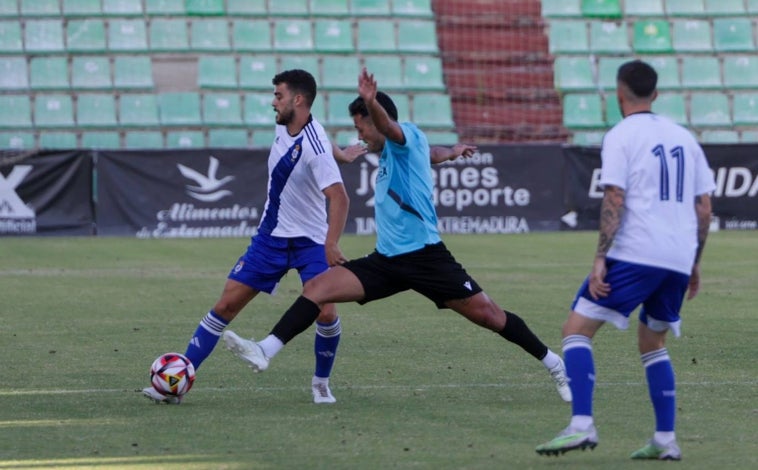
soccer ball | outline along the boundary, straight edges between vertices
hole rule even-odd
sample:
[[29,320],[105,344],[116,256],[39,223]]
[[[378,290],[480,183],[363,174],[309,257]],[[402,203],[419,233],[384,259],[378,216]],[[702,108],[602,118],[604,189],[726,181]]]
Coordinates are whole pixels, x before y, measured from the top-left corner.
[[150,369],[151,385],[160,393],[167,396],[181,397],[191,389],[195,379],[195,368],[189,359],[182,354],[173,352],[161,355],[153,362]]

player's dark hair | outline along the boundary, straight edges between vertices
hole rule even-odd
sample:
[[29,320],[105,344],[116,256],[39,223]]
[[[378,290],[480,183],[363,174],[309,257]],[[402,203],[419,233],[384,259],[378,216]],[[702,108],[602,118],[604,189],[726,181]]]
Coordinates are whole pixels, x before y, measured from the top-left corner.
[[[397,121],[398,119],[398,111],[392,99],[385,93],[377,90],[376,99],[392,120]],[[360,96],[350,103],[348,108],[351,116],[358,115],[364,117],[369,115],[364,99]]]
[[272,82],[274,86],[284,83],[293,93],[303,95],[310,106],[313,102],[317,94],[317,87],[315,79],[309,72],[301,69],[291,69],[279,73],[273,77]]
[[649,97],[654,93],[657,83],[657,74],[653,67],[646,63],[640,60],[634,60],[624,63],[619,67],[617,75],[617,81],[621,82],[627,86],[632,92],[636,96],[640,98],[645,98]]

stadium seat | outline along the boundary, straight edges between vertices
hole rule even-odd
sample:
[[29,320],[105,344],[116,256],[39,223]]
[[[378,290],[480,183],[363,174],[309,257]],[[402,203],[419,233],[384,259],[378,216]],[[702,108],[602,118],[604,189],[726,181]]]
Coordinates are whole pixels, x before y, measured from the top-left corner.
[[740,134],[740,143],[751,143],[753,144],[758,143],[758,131],[747,130],[743,130]]
[[683,94],[665,93],[660,93],[652,105],[652,112],[665,116],[682,125],[687,125],[688,123],[685,100]]
[[672,21],[672,41],[673,47],[676,52],[711,52],[713,48],[711,40],[711,30],[710,23],[705,20],[685,20],[681,19]]
[[582,17],[581,6],[581,0],[541,0],[541,16],[552,18],[559,17]]
[[114,59],[114,87],[118,89],[128,89],[153,88],[154,84],[152,73],[152,65],[150,57],[146,56],[116,56]]
[[274,140],[275,136],[275,131],[272,129],[255,129],[252,134],[252,147],[257,148],[270,148]]
[[398,113],[398,122],[403,122],[411,120],[411,109],[409,95],[404,93],[396,93],[391,96],[396,106]]
[[634,22],[633,43],[633,48],[635,52],[642,53],[668,53],[672,52],[672,41],[670,29],[668,21],[655,19],[643,20]]
[[0,3],[0,17],[9,17],[18,18],[19,15],[18,4],[16,0],[2,0]]
[[609,128],[622,120],[622,117],[617,97],[615,93],[609,93],[604,96],[605,112],[605,122]]
[[348,0],[310,0],[310,11],[312,16],[317,17],[323,16],[336,17],[347,17],[350,13],[349,4]]
[[549,25],[548,41],[549,45],[549,51],[552,55],[563,53],[585,53],[589,51],[587,27],[586,22],[582,20],[572,20],[570,21],[551,21]]
[[248,16],[268,16],[268,10],[266,4],[266,0],[227,0],[227,15],[231,17]]
[[147,35],[144,21],[141,19],[112,19],[109,21],[108,36],[108,44],[109,50],[119,52],[133,51],[138,52],[146,51],[148,49],[147,42]]
[[166,133],[166,148],[206,148],[205,137],[202,131],[190,130],[182,130],[178,131],[170,131]]
[[758,0],[746,0],[747,12],[750,13],[758,13]]
[[51,95],[37,95],[35,99],[34,109],[35,127],[74,127],[73,107],[72,100],[70,95],[56,94]]
[[188,15],[207,16],[219,16],[225,14],[224,0],[186,0],[186,10]]
[[718,126],[731,126],[732,122],[728,98],[725,94],[719,93],[692,93],[690,103],[690,124],[695,127]]
[[591,89],[595,87],[593,76],[591,60],[587,57],[560,56],[555,59],[554,68],[554,85],[556,89],[562,91]]
[[41,132],[39,136],[39,147],[42,149],[74,149],[79,148],[77,134],[74,132],[65,132],[58,131],[54,132]]
[[575,145],[584,146],[601,146],[605,131],[577,131],[572,134],[571,139],[571,143]]
[[269,93],[247,93],[244,95],[243,116],[244,123],[248,125],[260,127],[273,126],[275,123],[275,114],[272,108],[272,103],[273,95]]
[[97,17],[102,15],[102,8],[100,0],[63,0],[62,4],[63,8],[63,15],[68,16]]
[[31,116],[31,108],[29,96],[24,95],[12,95],[2,94],[0,97],[0,128],[26,128],[31,127],[32,123]]
[[355,55],[343,56],[333,56],[327,55],[323,57],[322,68],[322,75],[321,86],[325,89],[345,89],[354,90],[357,85],[357,78],[361,70],[359,59]]
[[390,16],[390,2],[385,0],[351,0],[351,12],[354,17],[381,16]]
[[733,95],[733,124],[739,126],[758,126],[758,93],[754,92],[740,92]]
[[344,92],[331,92],[328,96],[328,100],[326,108],[327,114],[326,119],[326,123],[333,126],[353,126],[353,122],[352,118],[349,114],[348,109],[349,104],[357,97],[356,93]]
[[398,21],[397,26],[397,38],[398,50],[402,53],[439,53],[437,41],[435,21],[415,20],[406,19]]
[[[8,132],[0,132],[0,148],[5,149],[30,149],[35,147],[35,140],[34,136],[31,132],[17,131],[12,131]],[[0,114],[2,114],[1,110]]]
[[681,82],[679,76],[679,69],[678,60],[675,55],[669,55],[665,56],[659,56],[647,58],[647,62],[656,70],[658,77],[657,87],[659,90],[674,89],[679,89],[681,86]]
[[754,51],[753,30],[751,19],[747,18],[718,18],[713,20],[714,44],[714,49],[718,52]]
[[444,91],[445,89],[441,59],[437,56],[417,55],[409,55],[405,57],[405,66],[403,70],[403,81],[408,90],[429,90]]
[[563,123],[566,128],[603,128],[606,126],[602,114],[602,107],[600,95],[596,94],[568,94],[563,97]]
[[201,125],[202,123],[200,112],[200,98],[197,93],[189,92],[171,92],[158,95],[158,105],[160,120],[161,124],[165,126],[182,126]]
[[0,91],[10,90],[27,89],[29,86],[29,75],[27,69],[26,59],[19,57],[0,57]]
[[586,17],[607,18],[621,18],[622,14],[620,0],[582,0],[581,7],[582,15]]
[[595,53],[612,54],[628,54],[631,50],[628,37],[626,24],[624,22],[592,21],[590,24],[590,50]]
[[353,145],[359,142],[357,132],[354,130],[339,130],[335,132],[333,143],[341,147],[345,147],[349,145]]
[[422,128],[429,127],[434,127],[453,128],[452,107],[450,98],[447,94],[437,93],[418,93],[413,96],[412,109],[412,120]]
[[751,55],[743,55],[739,56],[725,56],[723,59],[723,66],[724,86],[728,88],[754,88],[758,89],[758,57]]
[[358,51],[365,52],[377,53],[386,52],[397,52],[397,46],[395,36],[395,26],[393,22],[384,20],[366,20],[362,19],[358,21],[357,44]]
[[425,133],[427,138],[430,145],[436,145],[451,146],[456,144],[460,141],[456,132],[450,131],[429,131]]
[[62,56],[56,56],[52,57],[35,57],[30,60],[30,86],[32,90],[47,90],[66,89],[70,88],[69,78],[68,63],[67,59]]
[[288,0],[286,1],[276,1],[270,2],[268,10],[270,15],[273,17],[292,16],[297,17],[303,17],[308,16],[308,0]]
[[704,0],[666,0],[666,13],[670,16],[702,16],[706,15]]
[[[629,60],[627,57],[599,57],[597,68],[598,82],[598,88],[609,91],[617,89],[617,75],[618,69],[621,65]],[[585,61],[589,62],[586,58]]]
[[71,67],[71,85],[73,89],[107,89],[112,88],[112,83],[110,65],[109,59],[104,56],[76,56],[72,58]]
[[23,45],[21,31],[21,24],[17,21],[0,21],[0,53],[23,53]]
[[60,16],[61,12],[60,5],[58,0],[19,0],[20,7],[19,9],[21,16]]
[[242,111],[239,94],[234,93],[205,93],[203,96],[203,123],[209,126],[239,126],[243,124],[242,119]]
[[632,1],[628,0],[624,2],[624,12],[626,16],[655,17],[664,17],[665,15],[664,11],[663,0],[634,0]]
[[720,88],[722,85],[719,60],[717,57],[709,56],[684,56],[682,59],[682,86],[689,88]]
[[129,149],[160,149],[164,148],[164,139],[162,133],[158,131],[131,131],[125,133],[124,140],[124,148]]
[[159,113],[156,95],[150,94],[122,94],[119,99],[119,116],[118,118],[120,126],[129,127],[157,127],[159,124]]
[[194,19],[191,24],[191,41],[190,45],[193,50],[200,51],[226,51],[232,49],[229,38],[228,23],[226,19],[214,19]]
[[208,135],[209,147],[214,148],[249,148],[249,143],[248,134],[246,130],[242,129],[210,129]]
[[311,111],[312,116],[318,120],[322,124],[326,122],[326,113],[325,100],[323,94],[319,94],[314,101],[312,106]]
[[112,94],[79,94],[77,101],[77,123],[79,127],[113,127],[117,125],[115,100]]
[[313,41],[311,27],[311,23],[303,19],[280,19],[274,23],[274,48],[279,51],[291,51],[296,52],[309,51],[313,49]]
[[705,0],[705,9],[708,15],[717,16],[717,15],[738,16],[745,15],[746,11],[743,0]]
[[248,51],[269,51],[272,49],[271,32],[271,27],[267,20],[238,20],[233,21],[232,29],[233,47],[235,51],[247,52]]
[[25,22],[24,48],[27,53],[39,53],[64,52],[62,20],[56,19],[42,19],[40,20],[29,20]]
[[[404,89],[406,82],[404,76],[405,74],[402,63],[402,58],[398,55],[372,55],[364,56],[364,65],[369,72],[373,74],[380,88],[389,90]],[[354,77],[354,83],[357,84],[357,77]],[[407,60],[412,57],[409,55],[404,58]]]
[[81,138],[81,147],[85,148],[104,149],[117,149],[121,148],[121,139],[119,133],[115,131],[92,131],[90,132],[83,132]]
[[150,44],[150,49],[157,52],[164,51],[186,52],[188,49],[188,40],[187,25],[184,19],[172,19],[156,18],[151,20],[149,28]]
[[107,16],[133,16],[142,15],[143,13],[141,0],[102,0],[102,4],[103,14]]
[[273,86],[271,80],[278,71],[277,61],[275,56],[271,55],[245,55],[240,58],[239,83],[240,88],[251,89],[259,89],[272,90]]
[[99,19],[73,19],[67,21],[66,34],[66,47],[69,52],[101,52],[106,50],[106,40],[105,27],[103,21]]
[[396,17],[415,17],[432,18],[433,14],[431,0],[393,0],[392,5],[392,14]]
[[[287,55],[281,57],[279,68],[280,71],[295,69],[302,69],[310,72],[318,80],[319,73],[318,56],[314,55]],[[271,84],[271,79],[273,76],[269,78],[269,84]]]
[[735,130],[704,130],[700,135],[699,142],[707,144],[729,144],[738,143],[740,140],[738,132]]
[[201,56],[198,61],[198,86],[201,88],[238,88],[235,56],[213,56]]
[[330,19],[328,20],[317,20],[315,24],[315,50],[319,52],[350,52],[354,51],[353,40],[352,23],[348,20],[340,20]]
[[[186,13],[185,0],[145,0],[145,12],[150,16],[184,16]],[[251,4],[252,0],[249,0]]]

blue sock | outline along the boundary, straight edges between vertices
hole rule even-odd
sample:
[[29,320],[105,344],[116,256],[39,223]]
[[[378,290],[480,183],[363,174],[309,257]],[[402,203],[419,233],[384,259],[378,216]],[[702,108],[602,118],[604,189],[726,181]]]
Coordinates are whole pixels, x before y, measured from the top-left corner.
[[341,323],[338,317],[332,324],[326,324],[316,323],[316,335],[314,345],[314,351],[316,359],[315,372],[315,377],[325,378],[329,378],[333,366],[340,338],[341,330]]
[[580,335],[570,335],[563,339],[562,344],[565,365],[572,394],[572,416],[592,416],[592,403],[595,380],[595,371],[592,350],[592,342],[590,338]]
[[641,355],[642,363],[645,368],[649,391],[655,414],[657,432],[673,432],[675,424],[676,404],[676,391],[674,371],[666,347],[658,350]]
[[204,360],[210,355],[218,341],[223,330],[229,323],[223,319],[211,309],[200,322],[186,349],[185,355],[192,363],[196,370],[197,370]]

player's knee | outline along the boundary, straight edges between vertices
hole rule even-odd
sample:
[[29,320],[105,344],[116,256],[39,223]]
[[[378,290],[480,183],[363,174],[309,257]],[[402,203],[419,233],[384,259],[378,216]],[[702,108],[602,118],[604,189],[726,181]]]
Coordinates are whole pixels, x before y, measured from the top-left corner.
[[326,304],[322,309],[316,321],[322,324],[330,324],[337,320],[337,314],[336,307],[332,304]]

